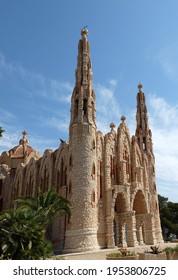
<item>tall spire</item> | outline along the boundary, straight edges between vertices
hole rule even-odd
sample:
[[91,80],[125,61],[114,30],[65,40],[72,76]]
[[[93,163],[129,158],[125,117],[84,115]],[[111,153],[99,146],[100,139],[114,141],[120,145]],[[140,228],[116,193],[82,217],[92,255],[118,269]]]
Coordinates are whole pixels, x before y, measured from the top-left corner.
[[75,252],[80,251],[84,251],[98,248],[98,239],[97,235],[98,225],[97,223],[98,211],[96,206],[98,190],[97,185],[97,156],[95,147],[96,143],[95,104],[95,95],[92,86],[92,75],[90,53],[89,43],[87,39],[88,33],[87,29],[83,28],[81,32],[81,38],[78,45],[78,53],[76,75],[76,81],[71,100],[71,116],[69,134],[69,152],[72,159],[72,166],[69,170],[68,175],[72,190],[70,198],[71,204],[74,210],[72,213],[70,222],[65,235],[65,251]]
[[137,100],[137,108],[136,119],[137,125],[135,135],[136,137],[141,150],[147,153],[148,154],[152,153],[152,134],[150,128],[149,130],[148,119],[147,109],[146,105],[144,92],[142,90],[143,86],[139,83],[138,87]]
[[96,126],[95,107],[95,94],[92,87],[92,75],[93,77],[92,71],[90,53],[90,46],[88,40],[88,31],[85,27],[81,31],[81,39],[79,40],[78,47],[77,68],[75,73],[75,77],[76,81],[72,96],[71,113],[71,120],[70,125],[78,123],[86,123],[91,124]]
[[91,67],[90,50],[90,46],[88,40],[88,30],[85,28],[84,27],[81,31],[81,36],[83,37],[79,40],[78,49],[77,67],[76,72],[76,85],[79,89],[82,85],[85,89],[88,88],[92,83],[92,71]]

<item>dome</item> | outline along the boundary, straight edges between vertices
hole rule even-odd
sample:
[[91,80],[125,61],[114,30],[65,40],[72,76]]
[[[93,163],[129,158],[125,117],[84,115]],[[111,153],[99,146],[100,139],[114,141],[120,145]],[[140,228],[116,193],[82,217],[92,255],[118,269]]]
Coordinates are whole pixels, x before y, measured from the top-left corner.
[[28,132],[24,131],[21,133],[23,134],[23,138],[19,140],[19,145],[14,147],[10,150],[9,149],[9,153],[12,159],[13,158],[21,158],[25,156],[25,155],[28,156],[33,152],[34,152],[34,149],[32,147],[28,145],[29,142],[26,136]]
[[24,145],[20,144],[20,145],[13,147],[10,151],[9,149],[9,153],[12,159],[13,158],[20,158],[25,156],[23,155],[27,155],[27,156],[31,154],[29,153],[31,153],[35,150],[30,146],[26,146],[28,147],[24,148]]
[[21,140],[20,138],[19,145],[14,147],[7,152],[3,152],[0,157],[0,164],[6,164],[11,168],[15,168],[19,165],[18,164],[22,163],[26,165],[30,160],[32,158],[39,159],[40,157],[40,153],[32,148],[33,147],[29,146],[29,142],[26,136],[27,134],[26,130],[22,132],[23,136]]

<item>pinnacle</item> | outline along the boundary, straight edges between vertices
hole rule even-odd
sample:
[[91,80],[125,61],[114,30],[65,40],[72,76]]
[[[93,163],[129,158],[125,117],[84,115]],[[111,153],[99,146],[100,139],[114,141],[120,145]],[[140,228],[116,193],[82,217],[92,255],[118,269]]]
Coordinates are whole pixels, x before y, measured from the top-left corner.
[[25,130],[21,133],[23,134],[23,138],[21,140],[20,138],[19,144],[21,145],[26,144],[30,143],[29,142],[27,138],[26,139],[27,133]]
[[111,131],[114,131],[115,125],[116,124],[112,123],[110,125]]
[[85,28],[88,26],[84,27],[81,31],[81,33],[82,39],[87,38],[88,34],[88,30]]
[[138,85],[139,92],[142,92],[143,85],[140,83]]
[[124,123],[126,119],[126,117],[124,116],[122,116],[121,119],[122,122]]

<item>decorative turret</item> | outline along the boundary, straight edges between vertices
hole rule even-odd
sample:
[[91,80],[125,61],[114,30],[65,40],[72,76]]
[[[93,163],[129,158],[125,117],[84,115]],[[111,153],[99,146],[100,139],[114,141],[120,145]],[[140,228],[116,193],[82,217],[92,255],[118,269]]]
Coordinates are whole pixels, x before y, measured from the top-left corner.
[[148,154],[153,153],[152,148],[152,134],[150,128],[149,130],[148,119],[147,109],[146,105],[144,92],[142,90],[143,87],[142,84],[139,84],[138,87],[139,90],[137,94],[137,106],[136,121],[137,125],[135,135],[137,139],[138,144],[141,150],[147,153]]
[[95,105],[95,94],[92,88],[92,76],[93,76],[92,72],[90,54],[90,47],[89,43],[87,39],[88,34],[88,30],[85,28],[81,30],[81,34],[82,38],[79,40],[78,49],[77,67],[75,75],[76,80],[75,85],[72,96],[71,103],[71,118],[70,125],[77,123],[88,123],[96,126]]

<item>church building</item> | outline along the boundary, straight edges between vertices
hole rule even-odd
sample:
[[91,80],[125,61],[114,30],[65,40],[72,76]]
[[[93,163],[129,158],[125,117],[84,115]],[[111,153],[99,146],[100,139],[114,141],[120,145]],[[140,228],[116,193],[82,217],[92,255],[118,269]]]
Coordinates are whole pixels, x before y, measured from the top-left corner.
[[66,216],[56,219],[51,226],[48,233],[55,252],[77,252],[93,250],[104,248],[113,248],[117,246],[137,246],[145,244],[155,244],[163,242],[160,221],[155,172],[155,160],[153,151],[152,134],[149,127],[146,103],[142,85],[138,84],[135,134],[131,137],[126,122],[126,117],[122,116],[119,127],[115,127],[114,123],[110,123],[110,130],[105,136],[101,131],[97,131],[96,120],[96,98],[92,83],[92,71],[90,53],[90,46],[88,40],[88,31],[85,27],[81,32],[81,38],[78,45],[77,67],[75,74],[75,85],[72,93],[69,130],[69,141],[62,141],[58,149],[54,150],[46,149],[42,157],[29,144],[26,131],[23,131],[23,136],[18,145],[0,155],[0,211],[10,208],[12,199],[19,196],[35,197],[39,186],[44,191],[51,186],[56,186],[58,193],[70,200],[72,207],[72,214],[70,218]]

